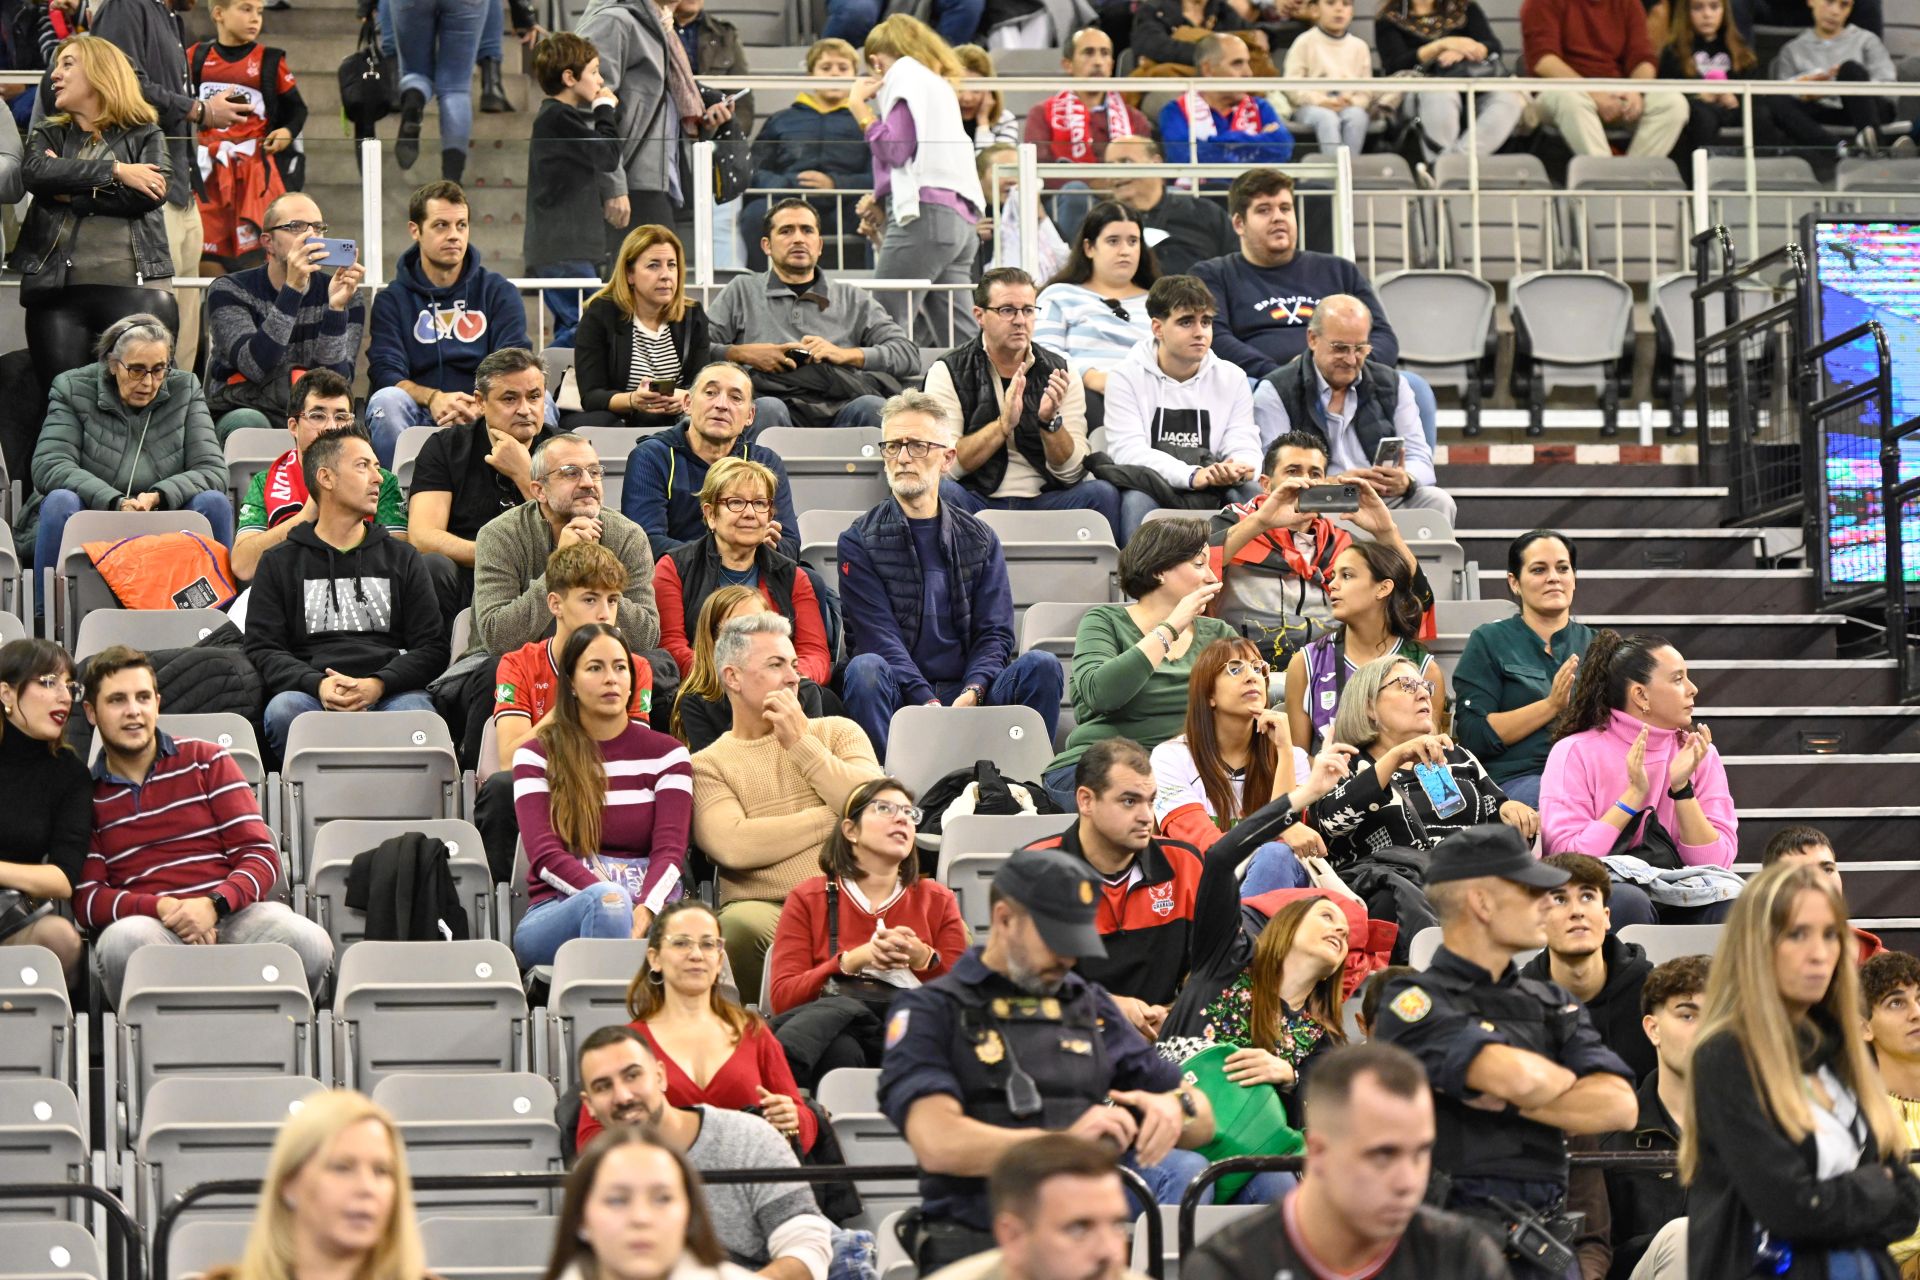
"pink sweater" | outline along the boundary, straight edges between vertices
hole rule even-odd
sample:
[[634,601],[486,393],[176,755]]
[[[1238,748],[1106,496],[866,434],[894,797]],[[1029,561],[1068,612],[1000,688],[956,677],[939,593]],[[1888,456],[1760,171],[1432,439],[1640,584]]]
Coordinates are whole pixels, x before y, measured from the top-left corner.
[[[1620,832],[1601,820],[1627,789],[1626,756],[1644,724],[1622,711],[1613,711],[1609,725],[1567,737],[1552,746],[1541,784],[1541,833],[1545,852],[1606,856]],[[1685,864],[1731,866],[1738,851],[1738,822],[1723,763],[1713,747],[1692,776],[1696,797],[1718,837],[1712,844],[1691,845],[1681,841],[1675,802],[1665,793],[1669,767],[1678,733],[1656,728],[1649,731],[1644,764],[1655,812]]]

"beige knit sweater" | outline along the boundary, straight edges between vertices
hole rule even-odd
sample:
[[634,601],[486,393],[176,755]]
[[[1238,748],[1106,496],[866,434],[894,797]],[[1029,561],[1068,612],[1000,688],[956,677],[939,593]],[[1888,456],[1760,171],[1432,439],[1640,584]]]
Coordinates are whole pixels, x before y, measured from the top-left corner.
[[790,750],[781,748],[774,734],[747,741],[730,731],[692,757],[694,796],[693,834],[696,844],[719,868],[719,903],[737,900],[781,901],[804,880],[820,874],[818,855],[855,786],[882,773],[871,743],[857,724],[840,716],[809,719],[806,733]]
[[[1366,42],[1350,32],[1336,40],[1316,26],[1300,35],[1289,48],[1284,62],[1283,75],[1289,78],[1355,79],[1372,77],[1372,49]],[[1320,91],[1300,90],[1286,94],[1293,106],[1326,106],[1331,95]],[[1371,92],[1345,91],[1346,104],[1368,109],[1375,98]]]

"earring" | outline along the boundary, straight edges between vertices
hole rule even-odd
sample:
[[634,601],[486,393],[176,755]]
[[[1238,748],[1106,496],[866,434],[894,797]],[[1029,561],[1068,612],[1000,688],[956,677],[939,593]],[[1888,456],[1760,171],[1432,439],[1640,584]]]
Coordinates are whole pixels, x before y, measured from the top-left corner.
[[656,969],[649,969],[648,981],[655,985],[664,985],[664,979],[662,973]]

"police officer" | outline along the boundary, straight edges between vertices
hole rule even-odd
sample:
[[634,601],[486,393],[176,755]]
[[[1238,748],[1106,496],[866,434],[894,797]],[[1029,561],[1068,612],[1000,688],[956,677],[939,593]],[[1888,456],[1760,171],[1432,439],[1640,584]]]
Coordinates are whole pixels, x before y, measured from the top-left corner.
[[897,997],[890,1014],[879,1086],[880,1107],[906,1137],[921,1168],[922,1207],[902,1235],[922,1274],[994,1247],[985,1178],[1000,1155],[1038,1130],[1066,1131],[1105,1144],[1141,1171],[1161,1203],[1173,1203],[1206,1162],[1190,1150],[1210,1142],[1214,1129],[1211,1107],[1122,1015],[1107,992],[1072,971],[1075,960],[1106,954],[1095,925],[1099,895],[1088,864],[1056,850],[1013,853],[996,874],[990,891],[991,922],[986,943],[968,950],[943,977]]
[[1432,850],[1426,891],[1441,921],[1444,941],[1427,970],[1391,981],[1383,992],[1374,1034],[1420,1057],[1431,1078],[1438,1108],[1432,1201],[1478,1219],[1507,1249],[1516,1278],[1567,1275],[1572,1256],[1565,1247],[1579,1225],[1564,1212],[1568,1180],[1567,1136],[1629,1129],[1637,1116],[1631,1069],[1603,1043],[1581,1004],[1557,984],[1518,976],[1514,955],[1544,945],[1546,891],[1567,881],[1566,872],[1539,862],[1513,827],[1489,825],[1467,828]]

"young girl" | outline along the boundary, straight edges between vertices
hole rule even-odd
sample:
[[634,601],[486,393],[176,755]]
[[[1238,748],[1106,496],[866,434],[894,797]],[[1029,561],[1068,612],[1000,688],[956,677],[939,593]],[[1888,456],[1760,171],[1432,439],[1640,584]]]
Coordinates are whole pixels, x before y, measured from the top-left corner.
[[[963,121],[971,130],[975,149],[984,149],[997,143],[1016,144],[1020,141],[1021,123],[1012,111],[1005,107],[1003,96],[998,90],[962,89],[956,94]],[[993,77],[997,74],[990,54],[979,45],[967,44],[956,48],[953,52],[970,76]]]
[[[1660,50],[1658,75],[1662,79],[1696,79],[1714,81],[1750,78],[1758,62],[1727,13],[1725,0],[1687,0],[1675,6],[1666,45]],[[1732,94],[1704,94],[1689,97],[1691,115],[1687,130],[1675,150],[1674,159],[1685,165],[1693,150],[1713,146],[1721,129],[1740,122],[1739,100]],[[1755,112],[1764,112],[1772,98],[1757,99]]]

